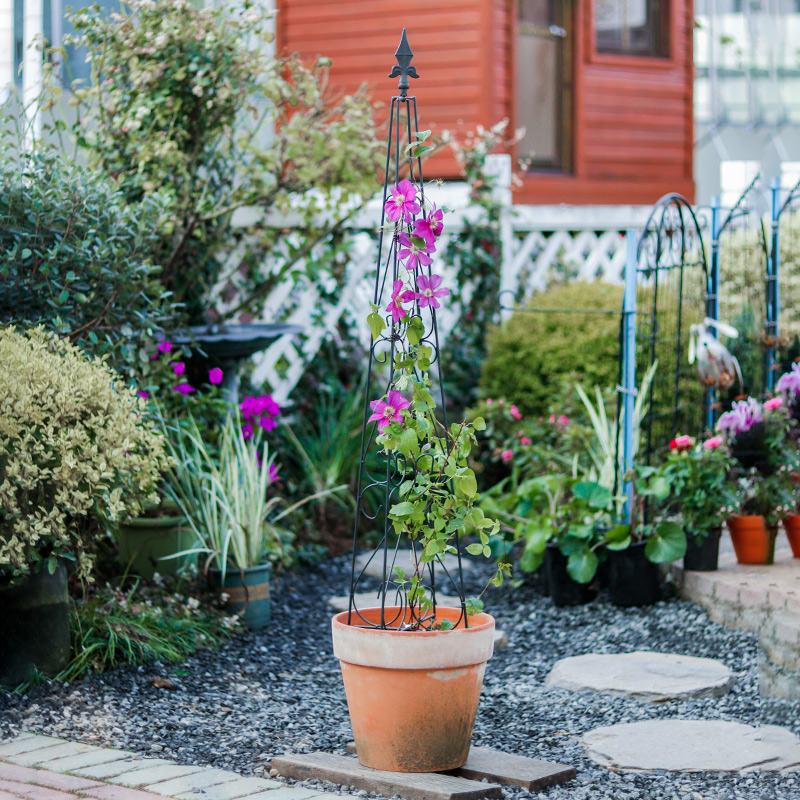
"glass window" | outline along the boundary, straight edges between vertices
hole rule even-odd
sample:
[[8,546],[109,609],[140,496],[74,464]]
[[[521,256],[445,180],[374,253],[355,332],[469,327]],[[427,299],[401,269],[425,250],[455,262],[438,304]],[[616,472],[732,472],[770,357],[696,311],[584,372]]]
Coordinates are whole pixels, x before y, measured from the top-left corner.
[[594,20],[597,51],[601,53],[611,53],[650,56],[667,56],[667,0],[594,0]]
[[520,0],[517,34],[516,124],[526,130],[518,146],[518,153],[530,168],[569,172],[571,168],[572,140],[571,131],[572,103],[572,42],[571,33],[572,3],[568,0]]

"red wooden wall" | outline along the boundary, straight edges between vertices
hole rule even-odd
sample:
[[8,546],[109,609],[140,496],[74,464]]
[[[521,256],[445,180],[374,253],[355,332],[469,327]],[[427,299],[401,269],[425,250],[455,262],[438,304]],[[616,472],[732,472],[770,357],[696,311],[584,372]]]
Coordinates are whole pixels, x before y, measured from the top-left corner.
[[[403,27],[407,30],[420,78],[411,84],[420,105],[420,128],[447,129],[462,136],[480,124],[488,127],[508,116],[514,126],[514,56],[516,0],[347,0],[278,0],[277,43],[279,53],[296,52],[310,61],[323,54],[333,60],[329,79],[333,90],[348,92],[367,82],[374,100],[385,104],[396,89],[397,80],[388,78]],[[515,194],[515,202],[545,204],[649,204],[668,191],[678,191],[693,200],[692,38],[693,34],[693,0],[669,0],[669,57],[661,59],[600,54],[595,53],[591,14],[594,0],[575,0],[574,170],[572,174],[529,173]],[[458,177],[458,167],[448,154],[430,160],[425,176]]]

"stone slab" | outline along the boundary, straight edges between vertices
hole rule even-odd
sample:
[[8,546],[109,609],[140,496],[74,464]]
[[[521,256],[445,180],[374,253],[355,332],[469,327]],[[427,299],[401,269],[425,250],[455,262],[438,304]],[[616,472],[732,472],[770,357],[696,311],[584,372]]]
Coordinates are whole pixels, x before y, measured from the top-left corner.
[[234,781],[240,777],[237,773],[216,768],[207,768],[200,773],[162,782],[151,787],[150,791],[168,797],[179,797],[189,800],[197,800],[198,797],[203,797],[202,792],[209,787]]
[[[381,580],[383,576],[383,552],[368,551],[357,555],[356,560],[356,574],[362,572],[366,575]],[[407,578],[414,572],[414,562],[411,550],[398,551],[393,564],[403,569]],[[455,578],[457,571],[457,557],[452,554],[446,554],[443,559],[444,566],[450,575]],[[436,585],[447,587],[448,580],[437,561],[438,575]],[[462,556],[462,569],[465,574],[474,571],[474,566],[471,561]],[[391,565],[394,552],[389,551],[389,564]]]
[[655,703],[693,698],[724,695],[737,682],[732,671],[721,662],[710,659],[644,651],[622,654],[589,654],[563,659],[557,662],[546,679],[544,688],[596,693],[633,698],[641,701]]
[[68,792],[82,791],[86,789],[99,786],[98,782],[71,775],[66,775],[48,770],[25,767],[8,763],[0,763],[0,776],[5,780],[45,787]]
[[779,772],[800,770],[800,739],[786,729],[775,726],[753,727],[739,723],[716,720],[690,720],[664,719],[622,724],[596,729],[584,735],[581,740],[589,758],[604,767],[627,772],[720,772],[737,773],[754,771]]
[[[286,786],[280,782],[254,777],[245,777],[236,775],[234,780],[218,784],[208,786],[198,792],[187,795],[192,798],[206,800],[233,800],[265,791],[277,789]],[[150,790],[156,791],[158,786],[151,786]]]
[[130,757],[122,756],[119,760],[98,765],[83,768],[75,769],[73,773],[89,778],[95,778],[99,780],[108,780],[129,771],[150,767],[170,764],[171,762],[160,759],[146,759],[139,757]]
[[135,788],[151,786],[160,782],[187,776],[202,771],[203,767],[174,764],[166,764],[157,766],[148,766],[141,769],[130,770],[108,779],[112,783]]
[[7,781],[0,778],[0,794],[13,800],[75,800],[74,795],[64,792],[37,785]]
[[397,795],[408,800],[478,800],[485,797],[494,800],[502,799],[502,789],[498,785],[468,780],[464,778],[438,773],[405,773],[375,770],[365,767],[352,757],[319,752],[302,755],[290,755],[273,758],[271,766],[279,775],[299,780],[323,780],[346,786],[350,786],[389,797]]
[[121,751],[95,747],[91,750],[77,755],[52,759],[42,764],[48,769],[60,772],[71,772],[81,768],[95,766],[128,758],[135,758],[135,754],[127,751]]
[[55,740],[54,745],[36,750],[5,757],[9,762],[24,766],[45,765],[49,768],[49,762],[62,757],[73,756],[96,751],[96,747],[76,742],[66,742],[62,740]]
[[[454,770],[451,774],[472,780],[486,780],[497,784],[522,787],[530,791],[539,791],[549,786],[564,783],[575,778],[577,773],[572,766],[506,753],[489,748],[471,746],[467,763],[462,768]],[[348,753],[356,755],[356,742],[349,742],[346,747]]]
[[23,735],[0,745],[0,759],[5,760],[11,756],[33,751],[47,747],[63,744],[63,740],[53,737],[38,735]]

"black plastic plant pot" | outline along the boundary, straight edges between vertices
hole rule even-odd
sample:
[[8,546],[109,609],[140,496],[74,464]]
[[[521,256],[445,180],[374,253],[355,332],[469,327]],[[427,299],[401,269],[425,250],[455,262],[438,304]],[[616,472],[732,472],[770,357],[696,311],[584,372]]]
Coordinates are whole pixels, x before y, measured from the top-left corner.
[[661,599],[660,575],[658,567],[646,558],[644,541],[631,544],[626,550],[608,552],[608,560],[609,598],[613,604],[624,607],[652,605]]
[[67,666],[70,654],[69,613],[66,567],[60,564],[52,575],[46,568],[14,586],[0,586],[0,685],[10,689],[35,678],[37,672],[52,676]]
[[721,527],[716,527],[707,532],[706,536],[697,545],[696,536],[691,532],[687,534],[687,547],[683,561],[684,569],[692,571],[714,571],[718,569],[719,546],[721,535]]
[[736,434],[730,452],[743,468],[750,469],[754,467],[764,476],[769,476],[774,470],[770,467],[764,436],[765,436],[763,423],[756,423],[750,430]]
[[548,544],[545,553],[545,560],[544,564],[550,598],[556,606],[570,606],[586,604],[596,597],[597,591],[589,586],[579,583],[572,579],[567,571],[567,557],[563,555],[555,544]]

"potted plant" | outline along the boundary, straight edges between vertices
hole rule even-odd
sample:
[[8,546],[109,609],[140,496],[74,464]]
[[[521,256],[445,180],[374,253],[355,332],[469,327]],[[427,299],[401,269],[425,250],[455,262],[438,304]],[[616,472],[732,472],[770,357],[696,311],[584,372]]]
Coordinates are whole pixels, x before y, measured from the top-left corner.
[[684,556],[687,542],[683,529],[676,521],[655,512],[669,497],[670,487],[665,478],[659,475],[658,468],[640,465],[626,476],[632,482],[634,489],[631,505],[630,523],[613,526],[606,535],[605,547],[608,551],[608,568],[609,598],[613,604],[623,606],[639,606],[652,604],[660,600],[660,577],[657,565],[678,560]]
[[167,492],[185,518],[196,542],[194,549],[175,554],[177,558],[192,552],[205,555],[204,570],[219,596],[224,596],[226,608],[232,613],[240,614],[249,629],[258,630],[268,625],[270,618],[270,577],[273,565],[281,565],[293,536],[280,522],[302,505],[331,492],[317,493],[279,511],[284,499],[273,490],[278,471],[262,437],[262,428],[244,424],[238,414],[230,414],[224,422],[215,445],[209,445],[192,416],[184,423],[165,428],[174,464],[168,473]]
[[680,521],[687,539],[684,568],[688,570],[709,571],[717,569],[720,537],[726,509],[734,505],[737,499],[728,478],[732,463],[730,453],[722,437],[714,436],[701,443],[688,436],[679,436],[670,441],[670,452],[655,474],[669,485],[669,496],[666,501],[666,512],[674,510],[680,513]]
[[738,464],[731,472],[730,479],[739,497],[735,506],[738,512],[727,520],[738,563],[769,564],[773,562],[775,542],[781,521],[788,516],[796,505],[798,454],[789,437],[792,422],[782,397],[774,397],[761,404],[752,398],[734,403],[732,409],[721,416],[717,428],[731,445],[731,451],[736,456],[738,443],[745,439],[750,453],[757,452],[759,457],[754,460],[738,458]]
[[145,403],[102,361],[88,358],[78,348],[39,327],[22,333],[11,327],[0,329],[0,361],[5,372],[0,391],[0,594],[0,684],[14,685],[31,679],[36,670],[50,674],[63,668],[69,655],[69,628],[66,568],[74,569],[81,580],[91,580],[92,548],[120,518],[139,511],[144,503],[154,500],[160,474],[168,465],[163,440],[145,415]]

